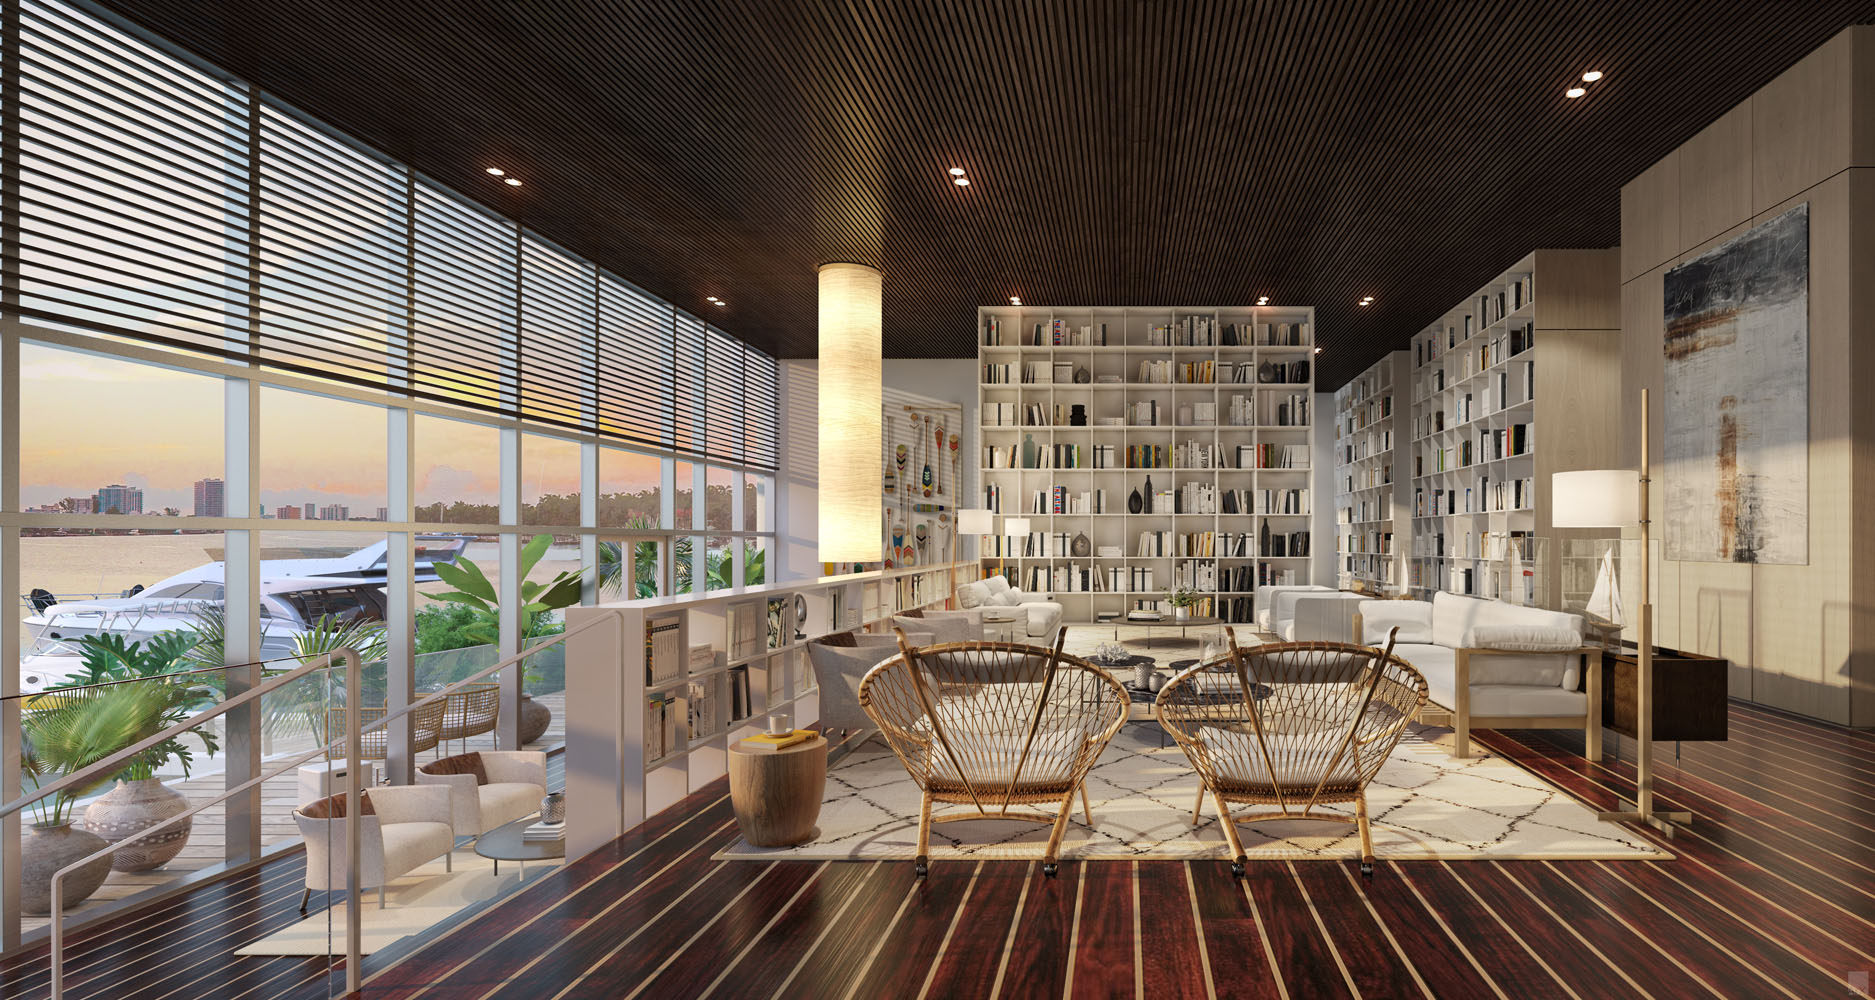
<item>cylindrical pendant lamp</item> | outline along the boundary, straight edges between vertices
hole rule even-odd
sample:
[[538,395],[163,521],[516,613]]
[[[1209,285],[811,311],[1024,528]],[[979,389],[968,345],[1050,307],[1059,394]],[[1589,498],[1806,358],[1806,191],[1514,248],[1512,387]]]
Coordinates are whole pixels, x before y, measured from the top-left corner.
[[882,558],[882,274],[874,268],[852,263],[828,263],[818,270],[819,311],[818,474],[819,555],[822,562],[879,562]]

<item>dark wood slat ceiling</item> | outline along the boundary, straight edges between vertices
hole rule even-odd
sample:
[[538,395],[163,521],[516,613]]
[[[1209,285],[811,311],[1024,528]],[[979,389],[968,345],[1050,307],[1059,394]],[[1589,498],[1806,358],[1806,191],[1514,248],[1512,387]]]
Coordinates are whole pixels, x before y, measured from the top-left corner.
[[[1019,296],[1028,304],[1300,303],[1318,305],[1322,387],[1337,386],[1531,249],[1616,245],[1619,186],[1842,28],[1875,18],[1875,0],[1797,3],[1724,0],[1519,2],[1030,0],[990,3],[845,0],[671,2],[442,0],[107,0],[101,5],[664,296],[785,357],[815,354],[815,265],[851,259],[883,267],[888,356],[973,357],[974,307]],[[1580,101],[1562,93],[1586,69],[1609,74]],[[494,164],[526,181],[508,189],[481,172]],[[969,188],[950,184],[951,165],[969,170]]]

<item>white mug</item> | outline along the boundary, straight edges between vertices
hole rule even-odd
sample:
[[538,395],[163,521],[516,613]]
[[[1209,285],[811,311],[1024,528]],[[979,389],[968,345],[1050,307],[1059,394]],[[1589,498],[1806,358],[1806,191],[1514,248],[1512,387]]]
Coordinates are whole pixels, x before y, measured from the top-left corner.
[[787,713],[770,714],[767,718],[767,734],[776,736],[785,735],[792,732],[792,717]]

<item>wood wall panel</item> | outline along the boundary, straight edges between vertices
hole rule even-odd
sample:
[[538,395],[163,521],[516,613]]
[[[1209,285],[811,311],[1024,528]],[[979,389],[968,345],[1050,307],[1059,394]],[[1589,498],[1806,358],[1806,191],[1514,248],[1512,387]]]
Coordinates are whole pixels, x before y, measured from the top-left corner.
[[[1732,662],[1732,694],[1834,722],[1875,725],[1875,697],[1865,689],[1852,693],[1852,681],[1874,681],[1866,673],[1875,638],[1875,540],[1857,534],[1857,514],[1866,518],[1875,475],[1860,458],[1875,449],[1875,404],[1862,389],[1875,374],[1867,345],[1875,300],[1860,289],[1875,258],[1875,198],[1860,193],[1872,171],[1849,169],[1855,141],[1875,103],[1851,104],[1865,71],[1853,58],[1875,48],[1862,43],[1866,28],[1843,33],[1750,99],[1750,144],[1732,141],[1742,126],[1723,120],[1677,151],[1679,184],[1668,192],[1653,178],[1623,188],[1624,218],[1646,218],[1650,204],[1670,195],[1681,206],[1682,238],[1666,260],[1650,265],[1624,251],[1622,303],[1625,396],[1645,385],[1661,392],[1662,277],[1673,266],[1807,201],[1810,205],[1809,554],[1807,565],[1746,565],[1663,561],[1659,573],[1658,642],[1726,658]],[[1743,211],[1733,177],[1742,165],[1752,179],[1750,209]],[[1638,428],[1627,427],[1622,451],[1628,462],[1638,459]],[[1666,480],[1657,478],[1653,515],[1664,542],[1661,505]],[[1651,432],[1659,477],[1662,421],[1658,414]],[[1728,163],[1724,149],[1739,150]]]
[[1753,133],[1752,114],[1753,102],[1744,102],[1713,123],[1677,151],[1679,233],[1673,247],[1685,247],[1716,236],[1753,211],[1753,190],[1750,153]]
[[1759,90],[1751,99],[1754,137],[1753,178],[1753,208],[1760,212],[1787,200],[1850,165],[1853,134],[1852,34],[1845,30]]
[[1626,282],[1670,257],[1680,244],[1679,155],[1677,149],[1643,171],[1623,187],[1621,201],[1621,279]]

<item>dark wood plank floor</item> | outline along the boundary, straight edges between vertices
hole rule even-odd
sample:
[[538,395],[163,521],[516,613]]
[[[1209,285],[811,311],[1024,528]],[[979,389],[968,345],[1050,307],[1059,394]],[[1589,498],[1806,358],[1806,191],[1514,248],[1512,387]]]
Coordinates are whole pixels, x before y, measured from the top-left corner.
[[[914,882],[909,863],[713,862],[712,854],[736,835],[721,782],[411,953],[366,960],[368,998],[595,997],[1416,997],[1817,997],[1866,995],[1875,965],[1875,736],[1734,703],[1729,743],[1663,746],[1657,782],[1664,807],[1692,809],[1697,821],[1669,843],[1671,862],[1387,862],[1365,883],[1353,862],[1258,864],[1238,883],[1223,862],[1064,862],[1059,879],[1045,880],[1030,862],[938,863],[927,883]],[[228,951],[291,916],[300,885],[297,863],[281,863],[92,932],[74,948],[73,997],[326,997],[327,969],[316,959],[230,959]],[[1479,741],[1602,808],[1632,789],[1632,759],[1593,764],[1582,759],[1579,734],[1500,731]],[[25,955],[0,967],[5,998],[45,996],[44,956]]]

